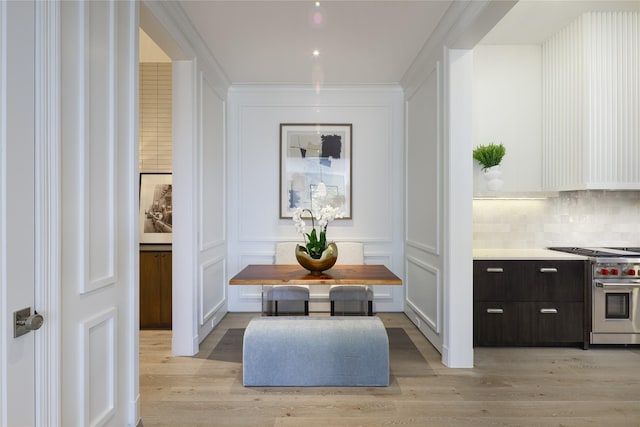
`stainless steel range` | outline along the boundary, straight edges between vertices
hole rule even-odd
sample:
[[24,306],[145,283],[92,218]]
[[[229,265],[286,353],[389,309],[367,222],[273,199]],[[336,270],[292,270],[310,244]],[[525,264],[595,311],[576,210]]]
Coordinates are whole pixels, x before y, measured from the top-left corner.
[[562,247],[553,247],[549,249],[587,256],[591,261],[591,323],[592,329],[590,337],[590,344],[640,344],[640,247],[609,248],[595,247],[582,248]]

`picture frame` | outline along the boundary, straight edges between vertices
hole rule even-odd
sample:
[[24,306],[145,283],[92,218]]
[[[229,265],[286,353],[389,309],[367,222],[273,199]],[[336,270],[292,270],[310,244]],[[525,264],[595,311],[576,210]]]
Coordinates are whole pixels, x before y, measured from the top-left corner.
[[352,219],[352,124],[298,124],[286,123],[280,125],[280,219],[292,218],[297,207],[312,209],[317,209],[327,205],[340,208],[343,214],[342,219]]
[[140,173],[140,190],[139,199],[140,203],[139,212],[139,236],[140,244],[172,244],[172,173]]

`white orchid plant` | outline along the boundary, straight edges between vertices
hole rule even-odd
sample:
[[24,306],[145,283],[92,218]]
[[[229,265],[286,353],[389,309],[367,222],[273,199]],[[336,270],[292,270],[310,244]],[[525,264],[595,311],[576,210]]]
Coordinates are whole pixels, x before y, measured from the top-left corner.
[[[334,208],[330,206],[326,206],[315,212],[307,208],[298,208],[294,211],[293,218],[296,230],[303,235],[305,244],[305,249],[310,256],[315,259],[319,259],[322,255],[323,251],[327,248],[326,231],[329,223],[337,218],[342,218],[343,214],[339,208]],[[303,216],[307,212],[310,216],[312,227],[311,232],[307,233],[306,225]],[[320,231],[319,236],[316,228],[316,220]]]

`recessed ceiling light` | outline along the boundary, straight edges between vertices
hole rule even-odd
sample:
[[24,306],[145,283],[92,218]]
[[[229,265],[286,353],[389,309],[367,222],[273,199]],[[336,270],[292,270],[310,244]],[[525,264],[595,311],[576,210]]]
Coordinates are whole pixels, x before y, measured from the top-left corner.
[[319,56],[320,53],[319,50],[315,49],[317,50],[315,50],[312,52],[315,57]]

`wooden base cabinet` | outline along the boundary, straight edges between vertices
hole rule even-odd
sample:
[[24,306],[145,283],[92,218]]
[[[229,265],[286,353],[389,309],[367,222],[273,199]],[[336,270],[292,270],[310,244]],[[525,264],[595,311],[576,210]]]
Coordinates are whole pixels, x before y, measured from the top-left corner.
[[587,264],[582,261],[474,261],[474,346],[520,346],[584,344],[585,336],[585,301]]
[[167,251],[140,251],[140,329],[171,329],[172,325],[172,253]]

